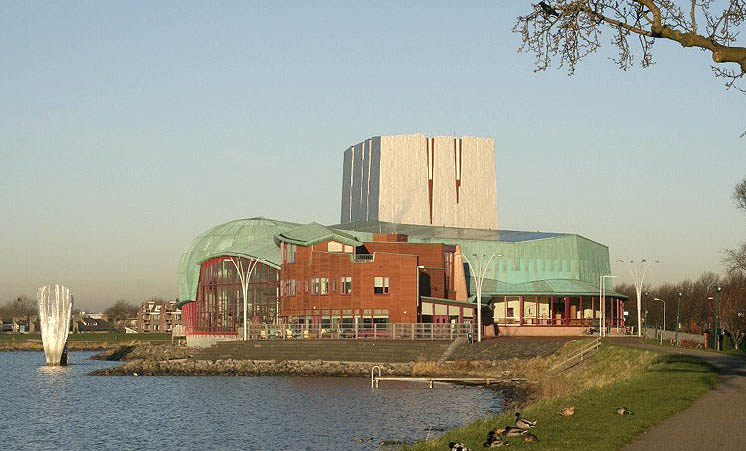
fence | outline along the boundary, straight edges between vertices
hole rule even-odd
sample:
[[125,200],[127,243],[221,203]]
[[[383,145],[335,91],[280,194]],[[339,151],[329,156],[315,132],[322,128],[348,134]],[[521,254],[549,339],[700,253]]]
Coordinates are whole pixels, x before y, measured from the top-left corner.
[[[265,339],[348,339],[415,340],[453,340],[460,337],[470,338],[476,336],[476,325],[469,323],[458,324],[448,323],[386,323],[382,324],[360,324],[347,328],[342,327],[334,329],[317,325],[277,325],[271,324],[249,325],[248,336],[250,340]],[[239,328],[238,337],[243,337],[243,331]]]
[[[647,328],[644,332],[645,337],[651,339],[672,342],[675,340],[676,331],[665,330],[654,328]],[[678,336],[679,341],[689,341],[704,345],[704,335],[686,333],[679,331]]]

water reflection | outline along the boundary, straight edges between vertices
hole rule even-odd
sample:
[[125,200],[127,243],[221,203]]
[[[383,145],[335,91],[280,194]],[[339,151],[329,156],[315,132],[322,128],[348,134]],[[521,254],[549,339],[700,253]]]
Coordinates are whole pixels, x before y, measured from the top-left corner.
[[377,448],[379,441],[387,439],[411,440],[424,437],[500,410],[503,402],[498,394],[489,389],[444,385],[437,385],[431,390],[422,385],[397,382],[388,383],[377,390],[371,389],[368,378],[238,377],[87,377],[89,371],[117,363],[84,360],[90,353],[75,352],[69,367],[45,367],[42,352],[0,352],[0,367],[6,377],[0,378],[0,389],[14,414],[5,417],[0,424],[0,436],[16,447],[43,449],[73,448],[164,449],[253,449],[364,450]]

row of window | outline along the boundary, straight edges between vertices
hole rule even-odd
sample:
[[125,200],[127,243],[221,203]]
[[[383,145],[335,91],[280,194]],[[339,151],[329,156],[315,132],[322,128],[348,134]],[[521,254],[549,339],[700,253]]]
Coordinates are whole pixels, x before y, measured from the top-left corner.
[[[330,287],[329,279],[325,277],[313,278],[304,282],[304,291],[308,293],[310,287],[310,293],[314,295],[328,295]],[[389,277],[377,276],[374,279],[374,294],[389,294]],[[294,279],[282,281],[281,285],[284,296],[296,296],[298,281]],[[352,293],[352,276],[342,276],[339,280],[339,290],[340,294],[348,295]],[[337,292],[338,287],[336,279],[331,282],[331,292]]]

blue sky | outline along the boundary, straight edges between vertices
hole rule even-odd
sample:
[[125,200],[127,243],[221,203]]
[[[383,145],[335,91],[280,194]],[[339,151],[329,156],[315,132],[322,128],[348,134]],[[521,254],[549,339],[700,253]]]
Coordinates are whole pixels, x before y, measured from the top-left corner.
[[[99,310],[120,297],[137,303],[150,296],[176,298],[176,262],[193,237],[212,226],[235,218],[259,216],[298,221],[339,222],[342,152],[349,145],[378,134],[413,133],[491,136],[495,138],[500,228],[578,233],[609,246],[611,258],[657,257],[662,262],[648,274],[653,283],[697,277],[703,270],[721,271],[722,250],[746,239],[746,218],[734,208],[730,195],[736,182],[746,175],[746,140],[737,137],[746,126],[745,97],[727,90],[711,75],[709,55],[664,42],[657,44],[655,66],[623,72],[613,66],[610,47],[582,63],[572,78],[563,69],[534,73],[532,55],[518,54],[519,36],[510,32],[516,15],[527,11],[531,2],[126,2],[0,2],[0,212],[0,302],[57,279],[72,287],[79,307]],[[620,280],[628,280],[625,267],[613,267]]]

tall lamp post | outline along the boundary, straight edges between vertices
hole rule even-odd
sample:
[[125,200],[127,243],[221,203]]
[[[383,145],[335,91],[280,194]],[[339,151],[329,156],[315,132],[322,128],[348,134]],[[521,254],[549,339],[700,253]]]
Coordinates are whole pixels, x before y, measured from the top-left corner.
[[643,257],[637,265],[633,259],[628,262],[620,259],[616,262],[626,263],[628,264],[628,268],[635,284],[637,301],[637,315],[638,337],[641,337],[640,323],[641,319],[641,293],[645,276],[649,268],[652,263],[660,263],[659,260],[648,260]]
[[493,252],[489,257],[485,263],[486,254],[473,254],[475,262],[477,262],[476,258],[479,257],[478,264],[480,265],[475,269],[472,263],[463,253],[462,256],[469,266],[471,272],[476,284],[477,306],[477,322],[478,342],[482,342],[482,321],[481,314],[482,307],[481,298],[484,278],[488,267],[492,260],[496,257],[501,258],[503,254],[496,254]]
[[723,286],[717,285],[714,290],[718,292],[718,312],[715,316],[715,343],[717,343],[717,350],[720,351],[720,304],[721,294],[723,291]]
[[663,328],[661,332],[661,335],[660,342],[662,346],[663,337],[663,333],[665,330],[665,317],[666,319],[665,310],[665,301],[661,299],[656,297],[655,299],[654,297],[654,301],[659,301],[663,303]]
[[615,278],[615,275],[600,275],[600,294],[599,299],[601,306],[601,318],[600,331],[599,336],[605,336],[606,323],[605,318],[606,314],[605,301],[605,278]]
[[231,260],[238,274],[242,289],[243,301],[243,339],[245,342],[248,338],[247,315],[247,304],[248,290],[251,277],[256,268],[256,266],[259,261],[258,259],[249,259],[245,268],[241,257],[232,257]]
[[681,291],[677,292],[677,309],[675,333],[675,345],[677,346],[679,345],[678,336],[679,329],[680,313],[680,304],[683,294]]

